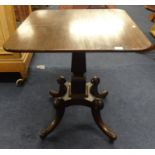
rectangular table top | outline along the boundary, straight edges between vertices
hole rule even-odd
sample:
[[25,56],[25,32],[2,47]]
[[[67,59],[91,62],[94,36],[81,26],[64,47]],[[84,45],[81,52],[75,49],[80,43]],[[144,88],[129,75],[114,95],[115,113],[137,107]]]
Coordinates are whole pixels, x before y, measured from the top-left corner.
[[26,20],[21,24],[4,45],[4,50],[12,52],[116,52],[120,51],[125,52],[140,52],[146,50],[152,46],[150,42],[139,28],[124,10],[116,9],[81,9],[71,10],[41,10],[32,12]]

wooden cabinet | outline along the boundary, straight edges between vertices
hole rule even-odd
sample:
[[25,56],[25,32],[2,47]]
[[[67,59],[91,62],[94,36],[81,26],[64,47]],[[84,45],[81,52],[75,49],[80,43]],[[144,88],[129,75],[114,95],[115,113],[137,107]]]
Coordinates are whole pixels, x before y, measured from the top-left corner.
[[154,38],[155,36],[155,22],[151,28],[150,32],[153,36]]
[[31,6],[27,5],[15,5],[14,8],[16,19],[16,21],[20,21],[20,22],[25,20],[26,18],[32,10],[31,11]]
[[25,80],[27,78],[28,72],[28,67],[32,57],[32,54],[30,53],[22,53],[24,54],[19,53],[15,53],[7,52],[3,49],[3,45],[4,43],[15,30],[16,28],[16,20],[13,6],[4,6],[0,5],[0,72],[19,72],[22,78],[22,80]]
[[111,9],[116,7],[113,5],[61,5],[60,4],[59,9],[63,10],[64,9],[107,9],[110,8],[108,9],[112,8]]
[[153,22],[154,22],[153,26],[151,27],[150,32],[154,38],[155,36],[155,5],[145,5],[144,7],[153,13],[149,14],[149,20]]

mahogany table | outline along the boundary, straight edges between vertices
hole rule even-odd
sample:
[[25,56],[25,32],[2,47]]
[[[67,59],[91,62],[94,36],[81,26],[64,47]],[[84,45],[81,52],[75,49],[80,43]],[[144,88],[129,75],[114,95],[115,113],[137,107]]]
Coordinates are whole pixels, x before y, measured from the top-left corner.
[[[87,9],[82,10],[53,10],[52,11],[46,10],[34,11],[29,16],[20,26],[4,45],[4,50],[11,52],[40,52],[44,53],[48,52],[53,53],[68,52],[72,52],[72,62],[71,71],[72,73],[71,82],[66,81],[62,75],[57,81],[60,86],[59,91],[50,91],[50,95],[54,98],[54,106],[56,110],[55,119],[49,123],[48,127],[41,132],[40,137],[45,138],[48,134],[54,130],[61,120],[63,116],[66,107],[73,105],[82,105],[90,107],[95,121],[99,127],[113,142],[118,136],[112,131],[107,126],[102,120],[100,112],[104,105],[103,100],[108,94],[108,91],[98,92],[98,86],[100,79],[96,76],[92,78],[90,82],[86,82],[85,72],[86,74],[86,52],[91,52],[95,53],[100,52],[143,52],[149,50],[152,46],[150,42],[141,31],[125,11],[117,9],[99,9],[95,10]],[[97,63],[96,61],[91,63]]]

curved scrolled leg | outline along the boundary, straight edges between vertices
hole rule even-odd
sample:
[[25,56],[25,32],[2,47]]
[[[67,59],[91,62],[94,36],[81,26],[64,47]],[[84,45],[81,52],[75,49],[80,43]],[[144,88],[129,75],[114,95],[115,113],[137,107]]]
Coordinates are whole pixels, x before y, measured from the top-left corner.
[[40,134],[40,138],[43,139],[55,129],[60,122],[64,114],[65,108],[64,110],[64,106],[61,106],[61,100],[56,100],[55,105],[56,110],[56,114],[54,120],[51,122],[49,124],[47,128],[42,130]]
[[98,126],[110,139],[111,140],[113,141],[117,139],[117,135],[112,131],[111,132],[111,128],[110,130],[107,126],[102,120],[100,113],[100,109],[98,108],[93,108],[92,106],[92,114],[95,121]]
[[61,76],[57,79],[57,83],[61,86],[59,86],[59,91],[50,90],[49,93],[51,96],[55,98],[55,97],[59,97],[65,95],[65,94],[67,91],[67,89],[65,85],[66,79],[62,76]]
[[108,95],[108,91],[106,90],[102,91],[104,92],[99,93],[98,90],[98,86],[100,81],[99,77],[95,76],[91,79],[91,81],[92,85],[90,89],[91,94],[95,96],[96,97],[103,98],[103,99]]

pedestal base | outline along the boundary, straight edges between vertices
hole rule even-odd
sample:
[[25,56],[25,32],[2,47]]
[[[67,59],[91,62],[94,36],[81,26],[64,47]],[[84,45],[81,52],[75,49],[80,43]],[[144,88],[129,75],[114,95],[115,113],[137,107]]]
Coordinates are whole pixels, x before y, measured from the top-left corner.
[[85,93],[80,93],[82,94],[76,93],[72,93],[71,88],[71,83],[66,81],[64,77],[62,76],[56,81],[59,83],[60,87],[58,92],[54,91],[49,91],[50,95],[54,98],[54,106],[56,110],[56,114],[55,119],[51,122],[49,124],[47,128],[42,130],[40,136],[43,139],[56,128],[56,127],[60,122],[64,114],[65,108],[72,105],[82,105],[87,106],[91,108],[92,114],[96,123],[101,130],[113,141],[117,138],[116,134],[112,132],[102,120],[100,113],[100,111],[104,106],[103,100],[108,94],[108,92],[106,91],[101,92],[103,93],[98,93],[98,85],[100,81],[98,77],[94,77],[91,81],[91,82],[86,83],[85,88]]

